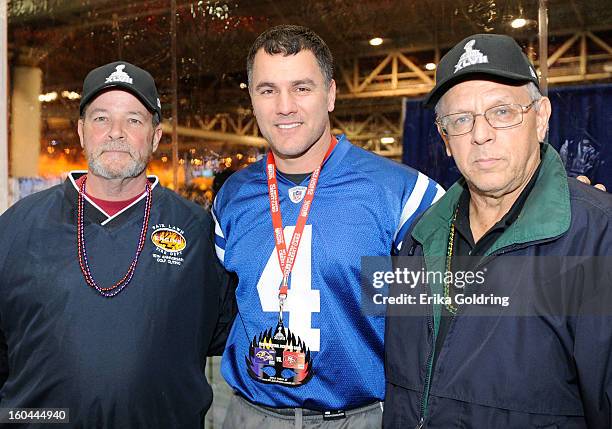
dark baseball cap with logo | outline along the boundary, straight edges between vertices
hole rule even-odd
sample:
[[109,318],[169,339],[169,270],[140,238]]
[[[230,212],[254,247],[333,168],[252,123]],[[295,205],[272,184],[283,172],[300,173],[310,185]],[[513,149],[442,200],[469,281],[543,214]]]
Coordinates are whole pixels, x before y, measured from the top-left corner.
[[113,88],[125,90],[137,97],[150,112],[158,114],[159,121],[162,117],[161,110],[161,104],[156,86],[153,78],[150,73],[134,65],[124,61],[117,61],[97,68],[89,72],[84,81],[82,94],[80,102],[80,113],[82,116],[84,107],[96,97],[102,91]]
[[423,102],[426,107],[434,107],[441,97],[453,86],[464,81],[477,79],[498,81],[502,83],[517,85],[532,82],[539,88],[539,83],[536,71],[520,47],[514,39],[506,35],[490,34],[476,34],[462,40],[443,56],[437,68],[436,75],[436,85]]

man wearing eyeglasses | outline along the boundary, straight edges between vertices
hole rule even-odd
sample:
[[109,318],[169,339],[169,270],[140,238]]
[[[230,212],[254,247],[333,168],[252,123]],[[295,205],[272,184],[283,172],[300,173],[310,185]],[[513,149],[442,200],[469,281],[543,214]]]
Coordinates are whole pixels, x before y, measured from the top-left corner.
[[[404,239],[400,264],[410,271],[445,274],[441,277],[431,276],[413,288],[416,305],[389,305],[386,329],[386,390],[384,428],[525,428],[529,427],[572,428],[612,428],[612,288],[609,258],[612,254],[612,196],[567,177],[558,153],[544,142],[552,105],[541,93],[535,70],[512,37],[480,34],[466,38],[443,56],[437,71],[435,87],[426,99],[426,106],[435,107],[437,125],[448,155],[453,157],[463,177],[415,223]],[[391,290],[396,297],[407,290]]]

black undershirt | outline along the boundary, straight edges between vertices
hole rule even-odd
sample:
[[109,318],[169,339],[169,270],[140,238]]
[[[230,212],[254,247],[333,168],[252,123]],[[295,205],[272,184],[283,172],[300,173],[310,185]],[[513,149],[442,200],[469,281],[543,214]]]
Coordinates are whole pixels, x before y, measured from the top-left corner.
[[313,173],[293,173],[295,174],[284,173],[278,170],[277,171],[277,172],[290,181],[297,185],[301,184],[305,178],[311,175]]
[[[530,180],[508,212],[475,243],[470,225],[469,214],[470,195],[467,185],[461,195],[457,207],[457,217],[455,223],[455,234],[453,246],[453,255],[451,261],[451,271],[473,271],[486,253],[497,240],[512,224],[519,216],[526,201],[536,182],[540,170],[541,162]],[[433,368],[435,368],[438,356],[448,332],[453,316],[443,304],[442,306],[440,323],[435,346],[435,352],[433,360]],[[449,292],[453,296],[455,288],[451,285]]]

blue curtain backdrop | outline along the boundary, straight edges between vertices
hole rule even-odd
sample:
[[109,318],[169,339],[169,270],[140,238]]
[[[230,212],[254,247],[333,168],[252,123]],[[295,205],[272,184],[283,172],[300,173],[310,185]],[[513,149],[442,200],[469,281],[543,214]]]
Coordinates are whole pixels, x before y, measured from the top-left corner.
[[[575,176],[583,173],[596,183],[603,183],[608,190],[612,190],[612,84],[599,84],[590,86],[553,88],[548,92],[552,105],[552,113],[549,125],[549,142],[560,152],[569,175]],[[459,173],[453,161],[445,153],[443,143],[436,130],[433,110],[423,108],[420,100],[405,100],[405,113],[403,144],[403,163],[412,166],[438,182],[446,189],[459,178]]]

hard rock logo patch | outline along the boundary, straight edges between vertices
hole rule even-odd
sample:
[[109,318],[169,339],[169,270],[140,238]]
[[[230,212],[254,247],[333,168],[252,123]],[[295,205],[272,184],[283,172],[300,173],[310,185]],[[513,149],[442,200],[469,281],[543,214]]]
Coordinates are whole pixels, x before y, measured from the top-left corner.
[[187,248],[187,242],[183,230],[177,227],[163,224],[158,224],[153,227],[153,232],[151,235],[151,240],[156,248],[153,257],[160,263],[165,263],[173,265],[181,265],[184,259],[182,257],[182,252]]
[[159,248],[164,250],[168,252],[175,253],[182,251],[186,246],[186,241],[182,234],[175,230],[168,228],[159,228],[154,231],[151,237],[154,244]]

